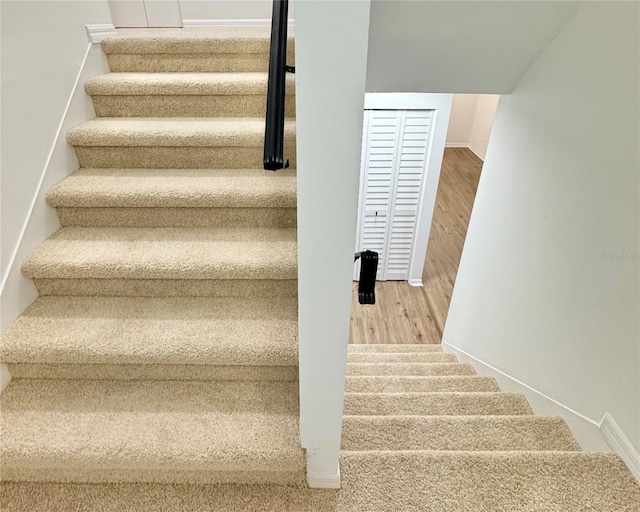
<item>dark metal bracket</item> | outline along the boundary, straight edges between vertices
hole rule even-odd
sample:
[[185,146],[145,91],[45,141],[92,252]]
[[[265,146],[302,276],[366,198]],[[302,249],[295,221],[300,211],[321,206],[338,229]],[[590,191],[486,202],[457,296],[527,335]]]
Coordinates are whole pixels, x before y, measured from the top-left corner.
[[377,273],[378,261],[379,257],[377,252],[367,250],[362,252],[355,253],[354,262],[360,258],[361,260],[360,276],[358,288],[358,299],[360,304],[375,304],[375,286]]
[[295,66],[291,66],[287,65],[285,67],[285,71],[291,73],[295,73]]

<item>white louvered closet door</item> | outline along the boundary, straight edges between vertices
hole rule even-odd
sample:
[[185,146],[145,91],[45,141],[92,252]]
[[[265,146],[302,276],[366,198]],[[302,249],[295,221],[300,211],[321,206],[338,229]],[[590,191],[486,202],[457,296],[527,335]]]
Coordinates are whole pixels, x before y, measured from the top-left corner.
[[372,250],[379,253],[378,280],[407,280],[409,275],[422,184],[429,151],[433,111],[367,110],[365,116],[363,142],[363,170],[361,187],[358,247],[364,250]]

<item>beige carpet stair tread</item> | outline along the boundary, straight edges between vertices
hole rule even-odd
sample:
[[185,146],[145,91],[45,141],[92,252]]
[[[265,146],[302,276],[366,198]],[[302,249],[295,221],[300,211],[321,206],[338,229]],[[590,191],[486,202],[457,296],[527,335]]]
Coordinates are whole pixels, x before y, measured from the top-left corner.
[[456,363],[347,363],[347,375],[378,376],[425,376],[448,375],[475,375],[476,373],[472,365]]
[[434,393],[349,393],[345,394],[344,409],[344,415],[410,415],[415,416],[426,415],[430,416],[439,415],[532,415],[533,412],[524,395],[516,393],[458,392],[436,392]]
[[206,228],[63,228],[33,251],[22,266],[23,275],[33,278],[76,278],[185,279],[297,279],[296,229]]
[[496,392],[501,391],[495,379],[491,377],[467,376],[356,376],[349,375],[346,380],[346,392],[361,393],[393,393],[430,392]]
[[[87,121],[72,129],[67,134],[67,141],[74,146],[125,147],[213,147],[261,147],[264,143],[264,119],[256,118],[101,118]],[[295,139],[295,121],[289,120],[285,122],[285,143],[292,143]]]
[[200,207],[255,208],[294,208],[296,204],[296,170],[288,169],[275,173],[262,170],[232,169],[228,170],[208,169],[80,169],[47,191],[47,204],[56,207],[81,207],[85,208],[108,207],[153,207],[166,208],[173,207],[196,208]]
[[539,452],[360,452],[344,452],[341,462],[342,488],[338,490],[323,490],[281,486],[251,485],[213,485],[102,484],[98,485],[35,483],[2,483],[1,509],[13,512],[124,512],[309,512],[607,512],[637,512],[640,508],[640,488],[619,458],[610,454]]
[[637,510],[640,503],[640,490],[618,457],[608,454],[591,454],[567,452],[347,452],[341,460],[342,484],[345,489],[358,489],[357,495],[351,495],[346,511],[434,511],[478,512],[482,511],[521,512],[579,512],[630,511]]
[[[187,30],[178,28],[169,28],[119,29],[116,35],[108,37],[102,42],[102,49],[107,55],[115,53],[179,54],[208,53],[221,54],[228,53],[237,54],[268,53],[270,44],[270,27],[255,26],[257,27],[235,27],[191,28]],[[288,53],[293,49],[293,30],[289,28]]]
[[425,352],[421,353],[348,353],[348,363],[457,363],[458,361],[454,354],[433,352]]
[[[90,78],[85,81],[85,91],[91,95],[246,95],[266,95],[268,73],[258,72],[248,73],[111,73]],[[295,76],[289,73],[286,78],[286,93],[292,95],[295,90]]]
[[409,353],[432,352],[441,352],[442,348],[440,344],[348,344],[348,353]]
[[13,363],[80,364],[127,364],[283,366],[297,366],[297,300],[293,298],[199,298],[191,297],[169,298],[119,297],[41,297],[34,302],[3,336],[0,354],[3,361]]
[[566,424],[561,418],[553,417],[519,416],[346,416],[343,421],[342,438],[342,449],[362,451],[373,450],[438,450],[483,451],[536,450],[553,451],[580,451],[580,447],[575,440]]
[[19,380],[11,383],[0,399],[2,406],[2,441],[3,479],[9,479],[12,472],[23,473],[38,471],[55,479],[57,470],[62,475],[79,469],[87,473],[87,481],[91,481],[91,473],[106,474],[117,480],[118,473],[138,470],[151,476],[154,472],[242,472],[272,474],[283,472],[298,472],[303,482],[305,462],[298,436],[298,400],[296,383],[274,382],[245,382],[109,381]]

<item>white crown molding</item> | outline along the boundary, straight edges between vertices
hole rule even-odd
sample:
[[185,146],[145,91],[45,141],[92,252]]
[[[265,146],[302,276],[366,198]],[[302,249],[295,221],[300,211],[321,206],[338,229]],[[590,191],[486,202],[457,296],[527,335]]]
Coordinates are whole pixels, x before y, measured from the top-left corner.
[[607,412],[604,416],[598,428],[605,439],[614,452],[623,460],[636,480],[640,483],[640,455],[635,449],[629,440],[622,431],[611,415]]
[[90,25],[85,25],[86,30],[89,42],[92,43],[100,43],[107,37],[116,35],[116,30],[113,24],[92,24]]
[[[184,29],[195,28],[226,27],[271,27],[271,19],[190,19],[192,20],[186,19],[182,21]],[[295,20],[291,19],[288,22],[288,27],[293,28]]]

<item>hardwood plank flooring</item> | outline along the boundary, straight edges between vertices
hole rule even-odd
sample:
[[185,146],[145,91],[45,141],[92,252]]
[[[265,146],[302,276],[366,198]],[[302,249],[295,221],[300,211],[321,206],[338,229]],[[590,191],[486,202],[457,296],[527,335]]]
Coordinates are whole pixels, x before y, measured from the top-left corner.
[[403,281],[377,282],[376,287],[376,304],[372,306],[361,306],[357,300],[357,283],[354,283],[351,313],[351,324],[350,343],[440,343],[448,310],[483,162],[467,148],[446,148],[444,156],[423,276],[424,287],[414,287]]

